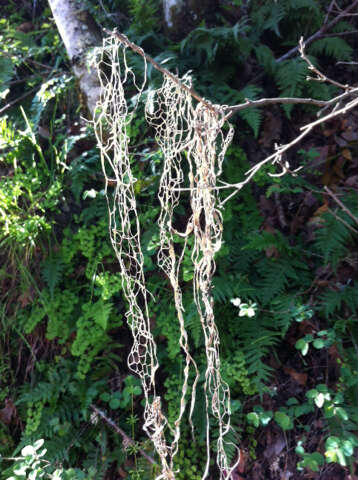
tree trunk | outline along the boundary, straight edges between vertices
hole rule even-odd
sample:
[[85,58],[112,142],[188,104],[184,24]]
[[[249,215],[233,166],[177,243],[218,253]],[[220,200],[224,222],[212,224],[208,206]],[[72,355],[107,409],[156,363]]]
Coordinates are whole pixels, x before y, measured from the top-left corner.
[[89,13],[80,7],[80,3],[76,0],[49,0],[49,4],[51,8],[58,29],[73,67],[74,73],[78,79],[80,88],[85,97],[88,109],[91,116],[93,116],[96,104],[100,94],[100,86],[96,70],[88,64],[89,53],[92,48],[101,44],[101,36],[99,28]]
[[164,18],[166,26],[170,31],[171,28],[172,30],[175,25],[175,18],[180,12],[183,6],[183,0],[163,0],[163,10]]

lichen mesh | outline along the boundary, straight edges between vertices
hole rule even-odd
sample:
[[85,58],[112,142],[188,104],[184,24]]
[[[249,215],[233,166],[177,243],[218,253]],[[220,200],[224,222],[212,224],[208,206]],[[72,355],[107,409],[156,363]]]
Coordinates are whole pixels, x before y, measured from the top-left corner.
[[223,227],[221,213],[217,206],[218,202],[216,186],[217,178],[220,174],[225,153],[233,137],[233,130],[231,126],[225,137],[222,128],[224,123],[223,114],[213,112],[199,103],[195,110],[193,129],[193,139],[188,150],[188,156],[190,167],[192,223],[194,238],[194,250],[192,256],[194,267],[194,279],[193,283],[194,297],[204,334],[207,363],[204,386],[206,403],[207,455],[206,472],[209,468],[209,450],[210,428],[209,414],[210,410],[217,420],[219,431],[217,442],[217,464],[219,468],[221,477],[226,478],[230,469],[224,447],[224,438],[230,429],[230,393],[228,385],[222,380],[220,372],[219,336],[214,317],[212,289],[212,280],[215,270],[215,263],[214,256],[221,248]]
[[[146,288],[143,267],[144,261],[140,243],[140,229],[134,190],[135,179],[130,166],[128,127],[145,87],[147,67],[143,50],[143,82],[138,85],[133,71],[127,63],[127,47],[114,35],[106,39],[97,62],[102,91],[94,122],[106,184],[106,194],[108,202],[110,238],[121,269],[123,289],[128,305],[126,316],[133,335],[133,344],[128,360],[129,368],[140,377],[145,395],[144,429],[152,441],[161,462],[161,473],[156,479],[175,480],[173,460],[178,450],[182,422],[189,399],[190,405],[188,415],[190,425],[195,402],[196,389],[199,377],[198,367],[189,350],[189,340],[185,325],[183,301],[179,278],[180,270],[189,236],[193,236],[194,244],[192,258],[194,269],[193,289],[195,302],[204,334],[207,363],[205,378],[207,460],[202,478],[208,478],[210,462],[210,419],[214,417],[218,426],[217,461],[221,479],[229,479],[235,466],[230,468],[225,451],[225,436],[230,429],[230,391],[220,374],[219,337],[213,312],[212,280],[215,270],[215,255],[222,245],[222,216],[218,206],[216,184],[226,150],[232,139],[233,131],[231,126],[226,127],[227,133],[223,132],[225,121],[223,112],[219,106],[194,105],[190,94],[191,80],[186,75],[177,82],[165,75],[162,87],[147,95],[146,118],[155,131],[156,140],[163,153],[164,161],[158,194],[161,210],[158,221],[160,238],[158,265],[165,272],[172,286],[180,333],[179,343],[185,358],[179,412],[174,424],[170,425],[161,408],[161,400],[156,391],[155,376],[158,365],[155,342],[150,330],[149,293]],[[174,227],[175,211],[184,192],[190,195],[191,212],[184,231],[178,232]],[[126,88],[137,91],[135,104],[130,108],[125,98]],[[183,237],[181,250],[175,238],[179,236]],[[109,184],[114,188],[113,196],[108,194]],[[184,164],[189,174],[186,180],[184,173]]]

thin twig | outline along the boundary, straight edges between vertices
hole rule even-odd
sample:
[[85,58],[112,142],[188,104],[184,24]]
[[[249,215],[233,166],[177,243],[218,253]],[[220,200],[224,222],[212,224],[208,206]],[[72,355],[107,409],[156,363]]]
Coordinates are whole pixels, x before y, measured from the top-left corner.
[[333,211],[330,209],[328,209],[328,212],[335,217],[337,221],[341,222],[343,224],[350,230],[356,234],[358,234],[358,230],[353,227],[347,222],[339,216]]
[[327,10],[326,17],[325,15],[324,23],[322,24],[326,25],[328,22],[329,15],[330,15],[332,11],[335,4],[336,4],[335,0],[332,0]]
[[147,54],[138,46],[132,42],[124,35],[115,30],[112,32],[107,29],[103,30],[109,35],[113,35],[119,39],[123,43],[140,55],[149,63],[153,65],[155,69],[161,72],[162,74],[167,76],[182,89],[188,92],[198,101],[204,105],[210,110],[218,115],[218,110],[210,103],[200,96],[194,89],[187,86],[180,81],[177,76],[173,74],[168,70],[159,65],[152,57]]
[[324,188],[325,190],[331,197],[342,209],[358,226],[358,218],[355,216],[353,214],[342,202],[326,185]]
[[352,30],[350,31],[335,33],[326,34],[322,35],[322,38],[327,38],[332,37],[343,36],[347,35],[354,34],[358,33],[358,30]]
[[[92,404],[91,407],[97,415],[116,431],[116,433],[120,434],[125,442],[130,445],[137,447],[136,443],[111,419],[101,410],[99,408]],[[156,465],[157,464],[155,460],[142,449],[138,448],[138,452],[150,463],[154,465]]]
[[278,97],[276,98],[265,98],[257,100],[253,100],[247,99],[244,103],[236,105],[224,107],[224,110],[230,113],[225,117],[228,118],[233,114],[244,109],[257,107],[256,108],[274,104],[308,104],[317,106],[322,107],[326,107],[330,101],[318,100],[310,98]]
[[319,70],[311,61],[305,54],[305,48],[306,44],[301,36],[299,43],[299,50],[301,58],[307,63],[309,70],[316,74],[317,77],[307,77],[307,80],[311,80],[316,81],[323,83],[330,83],[333,85],[346,91],[352,90],[354,88],[347,84],[343,84],[332,79],[328,77]]
[[339,61],[335,63],[337,64],[335,65],[357,65],[358,63],[358,62],[354,61]]
[[348,103],[340,109],[336,110],[317,120],[300,128],[301,132],[302,131],[315,126],[324,122],[332,119],[338,116],[343,115],[345,114],[356,106],[357,106],[358,102],[358,98],[355,98],[355,99]]

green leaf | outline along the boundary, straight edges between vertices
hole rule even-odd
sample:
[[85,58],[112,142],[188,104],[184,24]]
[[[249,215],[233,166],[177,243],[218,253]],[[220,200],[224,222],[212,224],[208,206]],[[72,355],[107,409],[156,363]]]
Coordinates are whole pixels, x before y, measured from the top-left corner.
[[292,419],[285,413],[280,411],[276,411],[274,415],[274,419],[283,430],[289,430],[293,428],[293,424]]
[[320,338],[319,339],[315,339],[313,342],[313,346],[318,349],[321,349],[325,347],[325,341]]
[[308,352],[309,347],[309,343],[307,342],[303,339],[299,339],[296,343],[295,345],[296,349],[300,350],[303,356],[305,356]]
[[347,413],[345,409],[341,407],[337,407],[333,410],[335,410],[335,412],[342,420],[347,421],[348,421],[349,418]]
[[257,428],[258,426],[259,428],[260,420],[259,415],[255,412],[251,412],[247,414],[247,419],[250,424]]
[[301,455],[299,456],[303,456],[305,453],[305,452],[304,448],[300,442],[299,443],[296,447],[295,450],[296,454]]
[[330,450],[339,448],[340,442],[339,438],[334,436],[331,436],[326,439],[325,446],[327,450]]
[[120,407],[121,405],[121,401],[118,397],[114,397],[110,399],[109,405],[111,409],[116,409]]

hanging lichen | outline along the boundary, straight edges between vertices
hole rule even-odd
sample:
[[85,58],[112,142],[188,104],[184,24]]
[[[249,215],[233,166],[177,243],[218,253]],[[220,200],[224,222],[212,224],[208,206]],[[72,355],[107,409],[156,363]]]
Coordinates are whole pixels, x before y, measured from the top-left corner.
[[[101,153],[103,171],[106,179],[106,192],[109,210],[111,241],[120,265],[124,292],[128,305],[126,316],[133,335],[133,344],[128,360],[129,368],[140,376],[145,396],[144,429],[152,441],[161,461],[162,471],[158,479],[174,480],[173,459],[177,452],[181,433],[181,423],[189,403],[188,415],[190,423],[194,407],[199,373],[196,363],[189,350],[189,341],[185,323],[181,289],[179,280],[182,262],[189,237],[193,237],[193,250],[192,257],[194,272],[193,286],[194,298],[204,335],[207,363],[204,386],[207,425],[206,429],[207,459],[203,479],[208,476],[210,460],[210,419],[214,417],[218,426],[217,459],[221,479],[232,477],[225,451],[225,435],[230,431],[230,392],[220,375],[219,337],[213,311],[212,280],[215,270],[215,255],[222,245],[222,218],[218,203],[216,185],[226,150],[232,139],[233,131],[230,125],[224,135],[225,116],[220,107],[204,102],[193,105],[190,76],[181,78],[164,75],[163,86],[146,97],[146,119],[155,130],[157,142],[163,153],[164,160],[158,195],[161,211],[158,219],[160,242],[158,265],[167,275],[173,290],[174,302],[180,329],[179,343],[185,359],[179,413],[173,424],[169,424],[161,409],[161,398],[156,394],[155,375],[158,365],[155,343],[150,329],[149,294],[146,288],[140,239],[140,228],[134,191],[135,179],[130,168],[128,127],[143,92],[146,81],[146,62],[144,52],[136,46],[136,51],[143,56],[143,82],[137,86],[135,74],[127,64],[126,45],[115,36],[105,39],[98,65],[102,94],[95,121],[95,129]],[[174,227],[174,214],[184,192],[190,195],[191,212],[184,230],[179,233]],[[125,97],[125,89],[129,87],[137,90],[136,103],[130,110]],[[180,251],[174,245],[177,235],[183,237],[183,245]],[[114,195],[108,195],[108,184],[114,185]],[[170,441],[166,436],[166,428],[171,432]],[[185,179],[184,164],[189,174]]]

